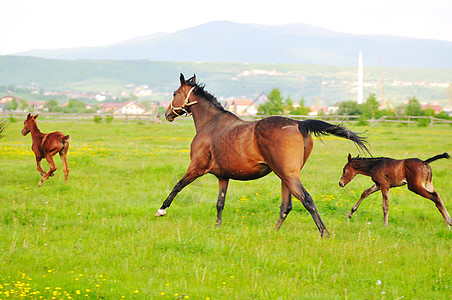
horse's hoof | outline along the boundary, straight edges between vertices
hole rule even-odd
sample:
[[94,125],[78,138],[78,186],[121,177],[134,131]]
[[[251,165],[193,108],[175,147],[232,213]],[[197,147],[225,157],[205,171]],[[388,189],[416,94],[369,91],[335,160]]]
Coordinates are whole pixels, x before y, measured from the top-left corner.
[[155,217],[165,216],[166,214],[166,209],[158,209],[157,214],[156,212]]
[[321,232],[321,237],[329,238],[330,236],[330,235],[327,229],[323,229],[322,234]]

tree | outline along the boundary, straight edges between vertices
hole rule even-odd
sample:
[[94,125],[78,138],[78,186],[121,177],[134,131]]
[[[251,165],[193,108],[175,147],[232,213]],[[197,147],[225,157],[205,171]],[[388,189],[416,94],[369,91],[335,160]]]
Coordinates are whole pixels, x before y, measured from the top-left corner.
[[59,104],[58,100],[50,99],[45,102],[44,107],[46,109],[50,112],[62,112],[63,110]]
[[86,109],[86,103],[81,101],[77,99],[70,99],[65,109],[64,110],[65,112],[74,113],[81,113],[85,111]]
[[414,97],[412,97],[409,101],[406,107],[406,115],[409,116],[421,116],[422,114],[422,110],[419,101]]
[[338,114],[341,115],[362,115],[363,111],[362,105],[361,105],[354,101],[344,101],[346,102],[341,102],[339,105]]
[[305,103],[304,98],[301,98],[299,105],[296,109],[292,109],[292,112],[291,110],[290,114],[295,115],[307,115],[311,112],[310,108],[305,106]]
[[5,104],[5,108],[10,111],[12,111],[17,110],[18,106],[18,102],[17,102],[16,98],[11,98],[13,99]]
[[19,109],[23,111],[26,111],[28,108],[28,102],[24,99],[19,99]]
[[265,103],[260,105],[257,112],[258,115],[278,115],[283,113],[284,111],[284,107],[283,98],[279,89],[275,88],[269,93],[268,97],[268,101]]
[[364,104],[363,105],[363,113],[364,117],[368,119],[371,118],[375,118],[375,113],[378,111],[380,104],[376,99],[376,94],[372,93],[371,93]]

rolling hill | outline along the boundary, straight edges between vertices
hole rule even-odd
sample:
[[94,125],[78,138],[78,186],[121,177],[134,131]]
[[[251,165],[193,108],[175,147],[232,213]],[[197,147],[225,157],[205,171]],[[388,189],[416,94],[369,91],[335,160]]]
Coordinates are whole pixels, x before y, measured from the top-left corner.
[[16,54],[18,55],[57,59],[125,60],[187,61],[281,64],[307,64],[353,66],[357,65],[358,53],[362,49],[365,66],[381,66],[383,57],[385,66],[390,67],[443,68],[452,68],[452,42],[433,40],[426,40],[389,36],[377,36],[355,35],[341,33],[303,24],[293,24],[281,26],[270,26],[254,24],[244,24],[225,21],[215,21],[173,33],[162,33],[133,39],[102,47],[49,50],[40,49]]
[[[17,56],[0,56],[0,94],[9,95],[8,90],[31,89],[35,92],[31,95],[18,96],[28,100],[37,99],[43,100],[44,91],[71,91],[89,93],[105,92],[119,98],[125,93],[130,93],[133,87],[146,84],[154,92],[149,100],[167,100],[171,98],[171,93],[179,86],[179,72],[189,76],[195,72],[199,81],[206,84],[206,89],[220,98],[254,98],[263,92],[268,93],[274,88],[279,88],[285,97],[290,96],[296,103],[304,96],[306,105],[319,104],[333,104],[341,101],[356,100],[357,66],[327,66],[296,64],[262,64],[240,63],[154,61],[146,60],[62,60]],[[412,68],[384,68],[385,98],[397,104],[410,97],[415,96],[421,101],[446,100],[446,88],[435,85],[437,83],[450,83],[452,76],[452,69]],[[381,93],[382,68],[378,67],[364,67],[365,97],[374,92],[379,97]]]

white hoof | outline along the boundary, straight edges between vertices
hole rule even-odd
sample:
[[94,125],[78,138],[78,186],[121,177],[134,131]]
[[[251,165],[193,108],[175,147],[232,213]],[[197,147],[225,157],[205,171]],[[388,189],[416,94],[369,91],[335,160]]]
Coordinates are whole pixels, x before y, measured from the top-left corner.
[[166,214],[166,209],[158,209],[157,214],[156,212],[155,217],[165,216]]

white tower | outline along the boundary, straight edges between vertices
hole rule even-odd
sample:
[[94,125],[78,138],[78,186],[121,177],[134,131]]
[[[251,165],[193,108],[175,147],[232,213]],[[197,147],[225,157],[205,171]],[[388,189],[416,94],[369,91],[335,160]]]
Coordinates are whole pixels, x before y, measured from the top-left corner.
[[357,102],[358,104],[362,104],[363,102],[363,68],[362,51],[359,52],[358,71],[358,83],[357,98]]

